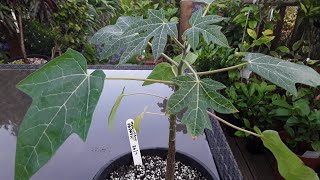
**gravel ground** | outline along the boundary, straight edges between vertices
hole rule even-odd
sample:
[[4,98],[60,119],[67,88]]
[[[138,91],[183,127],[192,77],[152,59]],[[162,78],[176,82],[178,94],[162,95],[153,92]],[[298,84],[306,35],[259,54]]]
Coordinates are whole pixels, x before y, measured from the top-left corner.
[[[122,166],[118,169],[116,171],[112,172],[109,179],[106,180],[164,180],[165,178],[166,161],[163,159],[157,156],[142,156],[142,158],[144,166],[136,166],[132,165],[128,166]],[[195,169],[179,162],[176,162],[176,166],[175,179],[178,180],[205,180],[207,179],[203,177],[200,172],[199,172]]]

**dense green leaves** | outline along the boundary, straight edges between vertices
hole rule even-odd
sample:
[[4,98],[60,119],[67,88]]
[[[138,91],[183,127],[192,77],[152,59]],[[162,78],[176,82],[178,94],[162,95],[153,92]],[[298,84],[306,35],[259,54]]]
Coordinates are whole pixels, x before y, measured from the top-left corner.
[[85,58],[79,53],[73,50],[68,50],[65,54],[53,60],[26,78],[17,85],[18,88],[27,94],[32,97],[33,101],[20,127],[17,141],[16,156],[15,179],[23,180],[27,180],[45,164],[54,155],[56,151],[62,144],[72,133],[76,133],[84,140],[86,139],[92,116],[94,110],[101,93],[104,84],[105,74],[100,70],[96,70],[91,75],[87,74],[87,67]]
[[262,132],[262,136],[261,138],[265,147],[266,147],[272,152],[276,159],[278,163],[278,168],[281,175],[287,180],[307,180],[305,179],[312,180],[319,180],[319,178],[315,172],[310,168],[304,165],[301,159],[296,156],[281,140],[278,133],[275,131],[269,130]]
[[205,128],[211,129],[211,124],[206,111],[210,108],[220,113],[233,113],[237,111],[231,103],[225,98],[220,94],[216,91],[225,88],[225,86],[218,82],[211,79],[202,79],[201,81],[197,81],[194,77],[186,75],[188,76],[180,76],[173,79],[174,82],[179,86],[179,90],[174,93],[170,98],[168,102],[168,110],[172,113],[177,113],[186,108],[187,110],[182,118],[182,122],[187,126],[188,132],[195,136],[202,134]]
[[285,89],[291,93],[296,96],[297,94],[297,90],[295,86],[296,83],[300,83],[308,85],[314,87],[320,86],[320,75],[314,70],[310,67],[293,63],[283,60],[275,58],[270,56],[257,53],[248,53],[245,58],[246,61],[248,61],[248,68],[259,75],[277,85]]
[[101,29],[92,37],[91,42],[98,45],[101,45],[103,49],[101,56],[102,59],[107,59],[111,56],[119,52],[124,48],[125,48],[125,44],[130,40],[132,39],[133,35],[124,36],[123,33],[127,30],[129,26],[135,23],[141,19],[137,18],[124,16],[118,19],[115,25],[109,25]]
[[[152,72],[150,74],[147,78],[148,79],[164,80],[168,81],[175,77],[173,70],[173,67],[168,63],[161,63],[157,65],[156,65]],[[143,86],[149,85],[154,83],[153,82],[149,82],[145,81],[143,84]]]
[[191,27],[185,31],[184,35],[186,35],[188,41],[193,49],[196,50],[197,47],[199,43],[199,37],[200,33],[202,34],[204,39],[207,43],[207,44],[211,43],[211,42],[225,47],[229,47],[227,39],[221,31],[221,27],[217,25],[213,25],[219,22],[225,19],[225,18],[215,15],[212,15],[202,16],[202,9],[199,9],[199,10],[192,14],[192,16],[190,20],[190,23]]
[[162,8],[161,10],[149,10],[148,14],[150,18],[144,19],[132,25],[124,35],[127,36],[131,35],[136,34],[131,41],[129,41],[126,51],[124,53],[122,58],[126,58],[130,57],[135,54],[141,54],[147,45],[148,42],[152,39],[152,51],[154,60],[158,59],[163,51],[167,43],[167,37],[170,36],[177,38],[178,34],[177,26],[177,22],[166,22],[165,17],[165,12]]

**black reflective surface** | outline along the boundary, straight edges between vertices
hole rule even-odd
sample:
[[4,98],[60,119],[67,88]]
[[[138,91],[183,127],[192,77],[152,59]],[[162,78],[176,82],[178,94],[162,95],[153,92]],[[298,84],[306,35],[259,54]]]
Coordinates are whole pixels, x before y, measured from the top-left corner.
[[[155,97],[141,95],[133,96],[128,96],[123,99],[117,113],[113,129],[108,128],[108,116],[112,106],[118,96],[124,87],[126,87],[126,93],[147,92],[168,97],[173,93],[172,88],[165,85],[153,85],[142,87],[142,82],[132,81],[106,81],[104,89],[94,114],[93,119],[86,142],[84,142],[75,134],[71,135],[66,141],[58,150],[54,157],[30,179],[33,180],[90,180],[95,174],[105,163],[109,162],[120,155],[130,151],[129,143],[126,130],[125,121],[130,118],[134,119],[148,105],[148,112],[160,113],[164,112],[163,100]],[[18,127],[31,101],[31,99],[16,89],[14,85],[31,71],[25,70],[0,70],[0,96],[1,100],[0,113],[0,180],[13,180],[14,174],[14,164],[16,137]],[[153,115],[146,114],[140,124],[140,133],[138,136],[141,149],[159,147],[167,147],[169,122],[165,116]],[[177,150],[187,153],[195,157],[209,168],[214,174],[218,175],[209,147],[204,135],[197,138],[197,140],[192,140],[191,136],[186,133],[184,126],[178,124],[177,131]],[[135,77],[146,78],[151,71],[149,70],[105,70],[107,77]]]

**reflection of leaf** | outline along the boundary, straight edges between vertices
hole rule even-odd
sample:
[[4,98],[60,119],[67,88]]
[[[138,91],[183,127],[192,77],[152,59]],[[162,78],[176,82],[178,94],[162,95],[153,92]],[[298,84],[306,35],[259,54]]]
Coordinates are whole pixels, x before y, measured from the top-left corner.
[[179,90],[174,93],[170,98],[168,102],[168,107],[169,111],[173,113],[177,113],[186,108],[187,108],[187,112],[185,112],[181,122],[186,125],[189,133],[195,136],[202,134],[205,128],[211,129],[211,124],[207,112],[206,113],[208,107],[218,112],[223,113],[233,113],[237,111],[233,105],[224,97],[216,91],[225,88],[225,86],[219,82],[208,79],[203,79],[198,82],[191,76],[180,76],[172,79],[179,86]]
[[109,116],[108,121],[109,127],[113,128],[111,127],[113,127],[114,119],[115,119],[115,115],[120,104],[122,99],[123,99],[124,95],[124,91],[125,89],[124,87],[121,93],[116,100],[116,101],[111,110]]
[[306,180],[319,180],[319,178],[315,172],[310,168],[304,165],[301,159],[296,156],[281,140],[278,133],[275,131],[269,130],[262,132],[262,136],[261,138],[265,147],[266,147],[272,152],[278,163],[278,168],[281,175],[283,177],[288,180],[299,180],[297,179]]
[[140,130],[140,122],[142,118],[143,118],[146,111],[147,111],[148,107],[147,106],[143,109],[145,110],[135,118],[134,123],[134,128],[139,134]]
[[245,58],[246,61],[248,61],[248,68],[259,75],[273,83],[285,89],[291,93],[296,96],[297,92],[295,85],[296,83],[300,83],[308,85],[314,87],[320,86],[320,75],[313,69],[307,66],[297,64],[269,56],[257,53],[248,53]]
[[72,133],[76,133],[85,141],[92,118],[93,112],[102,91],[105,75],[102,70],[96,70],[91,74],[87,74],[87,68],[86,59],[78,52],[69,49],[66,53],[48,63],[35,72],[30,75],[19,83],[17,87],[33,98],[32,104],[24,118],[20,127],[17,141],[15,171],[15,179],[23,180],[27,180],[45,164],[46,164],[62,144]]
[[[152,72],[150,74],[147,78],[147,79],[164,80],[170,80],[175,76],[173,72],[172,66],[168,63],[161,63],[157,65],[156,65]],[[149,85],[154,83],[152,82],[144,82],[143,85],[144,86]]]
[[221,31],[221,27],[213,24],[221,21],[225,19],[225,18],[215,15],[208,15],[203,17],[202,14],[202,9],[199,9],[199,10],[192,14],[192,16],[190,20],[190,25],[191,27],[184,32],[184,36],[186,34],[188,42],[195,51],[199,43],[199,37],[200,33],[202,34],[204,39],[207,43],[208,44],[212,42],[225,47],[229,47],[227,39]]

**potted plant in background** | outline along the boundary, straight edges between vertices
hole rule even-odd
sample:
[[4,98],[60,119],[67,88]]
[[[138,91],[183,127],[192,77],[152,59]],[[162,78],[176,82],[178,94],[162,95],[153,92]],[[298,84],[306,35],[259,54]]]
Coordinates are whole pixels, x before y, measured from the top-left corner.
[[[176,114],[182,110],[187,109],[182,118],[182,123],[186,125],[189,134],[193,137],[202,134],[205,128],[211,129],[209,116],[233,128],[261,139],[265,147],[271,151],[277,160],[280,173],[285,179],[319,179],[316,173],[308,167],[292,152],[284,144],[276,131],[268,130],[262,132],[256,128],[252,131],[246,130],[229,123],[208,110],[208,108],[220,113],[237,113],[238,111],[229,100],[222,96],[218,91],[226,87],[222,83],[206,78],[200,80],[200,76],[228,71],[245,67],[269,81],[287,90],[296,96],[297,92],[295,84],[300,83],[315,87],[320,85],[320,75],[311,68],[258,53],[246,53],[242,63],[231,67],[203,72],[196,72],[192,66],[198,56],[194,53],[198,48],[200,36],[209,44],[214,43],[218,45],[228,47],[227,39],[221,32],[221,27],[214,24],[225,19],[215,15],[206,15],[213,1],[204,1],[208,4],[205,9],[200,9],[193,14],[189,22],[191,27],[184,32],[183,37],[184,42],[180,43],[177,39],[177,22],[168,22],[165,18],[164,10],[150,10],[146,19],[139,17],[120,17],[115,25],[107,26],[98,31],[92,39],[94,44],[103,44],[103,55],[107,57],[117,53],[124,47],[126,48],[120,59],[120,63],[124,63],[134,55],[142,54],[147,45],[151,46],[154,59],[164,57],[170,63],[161,63],[157,65],[147,79],[108,77],[100,70],[96,70],[91,74],[87,74],[87,67],[85,58],[79,53],[71,49],[59,57],[50,62],[20,82],[17,87],[32,97],[33,101],[20,127],[18,136],[16,154],[15,179],[28,179],[44,165],[48,162],[65,140],[73,133],[78,134],[85,141],[93,113],[100,96],[105,80],[133,80],[174,85],[176,90],[168,100],[166,112],[170,120],[169,144],[166,167],[166,179],[174,180],[175,166],[175,142]],[[163,52],[169,36],[181,49],[181,56],[172,59]],[[123,97],[123,93],[117,101],[114,109],[116,109]],[[158,96],[154,94],[145,93],[147,95]],[[113,118],[108,122],[112,124]],[[187,68],[191,72],[186,72]]]

